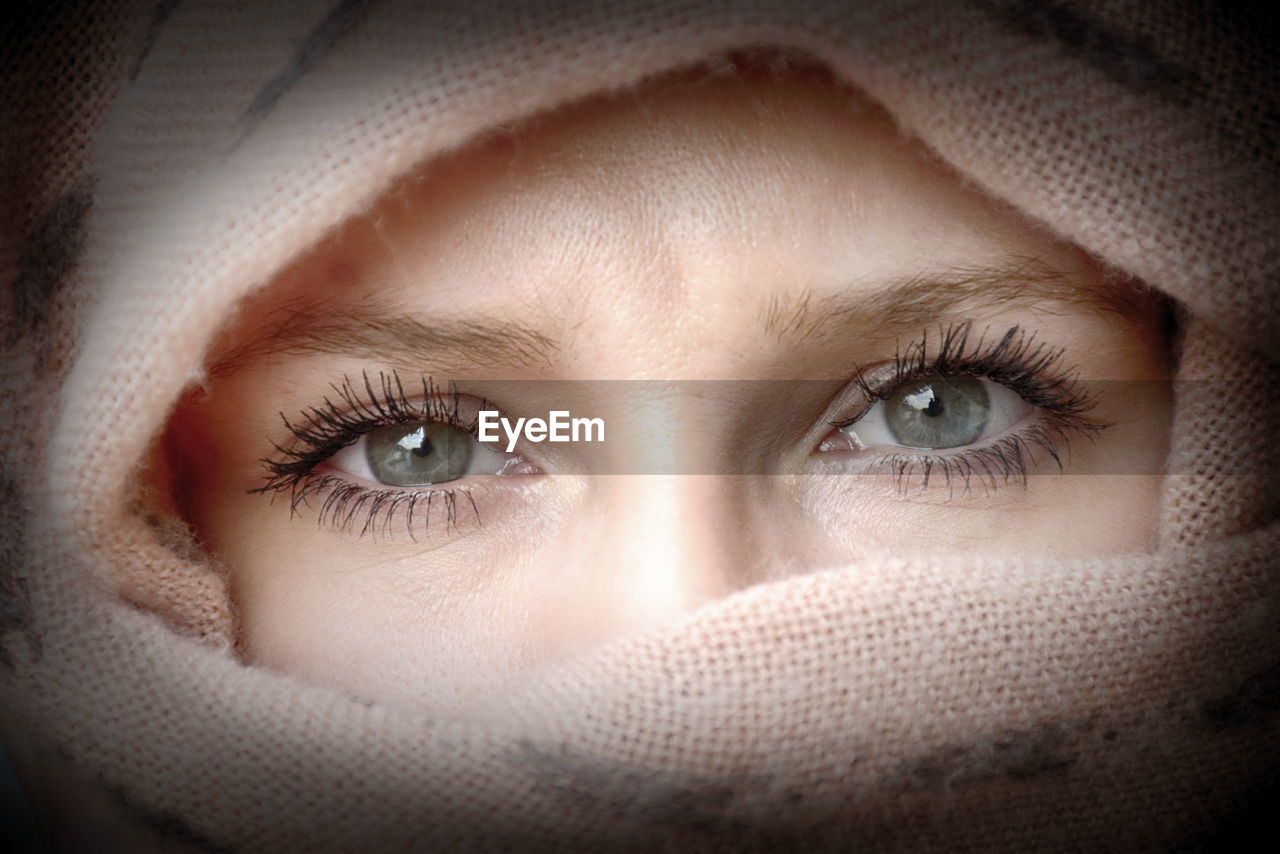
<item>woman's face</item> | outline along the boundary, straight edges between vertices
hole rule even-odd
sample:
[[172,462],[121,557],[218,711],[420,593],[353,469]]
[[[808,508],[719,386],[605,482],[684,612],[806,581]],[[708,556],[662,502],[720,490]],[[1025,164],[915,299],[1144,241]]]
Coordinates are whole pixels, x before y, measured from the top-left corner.
[[[436,162],[308,253],[250,302],[214,353],[207,385],[184,400],[165,439],[179,497],[200,538],[230,572],[246,659],[364,695],[463,709],[545,666],[618,635],[665,623],[739,588],[891,551],[1087,554],[1143,550],[1151,544],[1168,416],[1168,353],[1161,303],[1102,274],[1084,255],[967,186],[898,133],[881,111],[809,82],[724,74],[605,98],[504,130]],[[508,419],[597,418],[602,425],[562,443],[510,437],[500,423],[479,442],[480,410]]]

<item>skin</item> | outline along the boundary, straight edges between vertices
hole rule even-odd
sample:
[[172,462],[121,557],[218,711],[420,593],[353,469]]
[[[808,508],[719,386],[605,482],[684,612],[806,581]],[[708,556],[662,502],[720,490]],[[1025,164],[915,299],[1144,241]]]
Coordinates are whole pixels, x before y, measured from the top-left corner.
[[[366,696],[465,711],[548,666],[624,634],[660,627],[738,589],[817,569],[851,564],[886,551],[1074,555],[1141,551],[1152,546],[1169,403],[1158,383],[1170,370],[1162,304],[1135,291],[1121,304],[1104,298],[1103,272],[1081,253],[961,181],[893,126],[886,114],[851,95],[797,76],[719,73],[580,104],[493,134],[432,164],[294,263],[247,305],[212,353],[210,380],[182,402],[165,439],[177,500],[209,551],[229,569],[245,660]],[[261,459],[298,442],[282,424],[281,413],[296,423],[347,377],[393,372],[418,389],[422,374],[515,417],[561,409],[606,421],[604,445],[524,443],[517,449],[521,474],[477,476],[445,485],[471,491],[452,524],[437,513],[410,538],[403,519],[365,536],[317,520],[317,500],[292,512],[287,494],[251,494],[268,476]],[[921,337],[967,321],[997,337],[1016,324],[1062,353],[1056,371],[1099,383],[1088,419],[1112,425],[1091,438],[1075,432],[1057,442],[1066,475],[1044,453],[1032,457],[1027,479],[959,487],[896,476],[831,426],[868,406],[853,378],[859,367],[874,375]],[[279,346],[279,330],[300,316],[341,323],[354,310],[432,322],[518,323],[540,337],[527,358],[501,361],[471,352],[328,352]],[[1052,270],[1053,293],[1013,299],[916,300],[916,314],[894,305],[894,286],[948,269]],[[878,295],[881,310],[859,309],[788,331],[788,319],[844,299]],[[377,489],[329,461],[317,471]]]

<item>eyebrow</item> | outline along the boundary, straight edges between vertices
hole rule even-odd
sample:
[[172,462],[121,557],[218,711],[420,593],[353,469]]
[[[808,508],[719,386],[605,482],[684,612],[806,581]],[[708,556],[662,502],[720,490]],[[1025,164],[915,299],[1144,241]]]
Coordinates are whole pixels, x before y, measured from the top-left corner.
[[379,360],[398,357],[419,360],[425,355],[458,368],[503,366],[522,367],[541,362],[550,363],[560,344],[548,334],[519,323],[485,319],[478,321],[452,319],[433,325],[374,306],[346,306],[339,308],[295,304],[283,310],[284,318],[270,323],[247,343],[234,348],[214,360],[210,367],[211,375],[224,378],[257,358],[281,355],[337,355]]
[[765,332],[781,341],[824,343],[837,336],[844,337],[855,324],[867,329],[924,328],[949,313],[1019,310],[1033,309],[1047,314],[1068,311],[1108,312],[1131,317],[1148,298],[1149,289],[1135,280],[1096,283],[1091,277],[1053,269],[1036,259],[1012,258],[997,267],[948,267],[879,283],[873,291],[851,286],[819,295],[812,287],[793,295],[772,295],[762,306],[758,315]]
[[[759,315],[764,333],[783,341],[819,345],[848,336],[850,328],[879,329],[924,328],[949,313],[1020,309],[1043,311],[1109,311],[1129,317],[1147,299],[1148,289],[1136,281],[1102,284],[1090,277],[1054,270],[1033,259],[1013,259],[1000,267],[948,268],[877,283],[875,290],[851,286],[820,295],[811,287],[795,295],[773,295],[762,304]],[[491,318],[446,320],[430,325],[376,305],[338,306],[296,303],[279,310],[252,339],[213,360],[210,374],[224,378],[258,357],[282,355],[338,355],[376,360],[427,359],[452,368],[526,367],[538,363],[550,364],[561,345],[554,337],[528,325]]]

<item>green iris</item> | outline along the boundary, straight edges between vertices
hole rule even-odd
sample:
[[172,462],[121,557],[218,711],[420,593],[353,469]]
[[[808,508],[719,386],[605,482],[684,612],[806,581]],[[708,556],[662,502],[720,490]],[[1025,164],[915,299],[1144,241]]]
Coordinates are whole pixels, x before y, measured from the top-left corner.
[[471,459],[471,434],[449,424],[437,422],[388,425],[373,429],[366,436],[366,457],[372,473],[382,483],[399,486],[420,486],[445,482],[461,478],[466,472]]
[[885,399],[885,416],[888,427],[898,442],[904,446],[922,449],[941,449],[969,445],[980,437],[987,425],[990,413],[990,403],[985,383],[973,377],[947,377],[931,376],[904,382]]

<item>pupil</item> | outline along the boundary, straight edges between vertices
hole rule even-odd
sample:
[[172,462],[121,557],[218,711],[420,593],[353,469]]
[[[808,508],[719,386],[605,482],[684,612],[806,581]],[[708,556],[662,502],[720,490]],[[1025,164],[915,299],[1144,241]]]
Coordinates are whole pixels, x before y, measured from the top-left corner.
[[931,395],[930,399],[923,410],[924,414],[928,416],[935,417],[943,413],[945,408],[942,403],[940,398],[935,395]]
[[418,446],[411,448],[411,452],[417,457],[424,457],[430,454],[432,450],[432,443],[429,437],[425,436],[425,430],[423,433],[421,442]]

